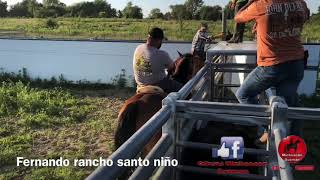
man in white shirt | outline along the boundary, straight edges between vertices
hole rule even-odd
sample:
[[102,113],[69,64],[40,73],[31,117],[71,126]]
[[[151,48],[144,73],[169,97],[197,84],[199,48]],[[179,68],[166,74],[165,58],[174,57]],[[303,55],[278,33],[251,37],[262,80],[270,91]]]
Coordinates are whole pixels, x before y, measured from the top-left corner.
[[163,89],[167,93],[174,92],[178,92],[183,85],[178,82],[168,78],[166,74],[165,69],[173,65],[174,61],[170,57],[168,53],[162,50],[160,50],[164,36],[163,30],[159,28],[153,28],[149,33],[146,43],[138,46],[135,51],[133,61],[134,76],[138,87],[147,86],[149,85],[158,86]]

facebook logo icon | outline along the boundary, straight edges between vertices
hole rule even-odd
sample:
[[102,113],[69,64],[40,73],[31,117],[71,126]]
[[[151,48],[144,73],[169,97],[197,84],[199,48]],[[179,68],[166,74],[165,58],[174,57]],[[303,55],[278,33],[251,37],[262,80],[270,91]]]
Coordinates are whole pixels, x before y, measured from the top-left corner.
[[221,145],[220,149],[214,148],[212,150],[212,157],[217,158],[217,157],[221,157],[223,160],[242,159],[243,159],[244,149],[244,141],[242,137],[222,137],[221,140]]

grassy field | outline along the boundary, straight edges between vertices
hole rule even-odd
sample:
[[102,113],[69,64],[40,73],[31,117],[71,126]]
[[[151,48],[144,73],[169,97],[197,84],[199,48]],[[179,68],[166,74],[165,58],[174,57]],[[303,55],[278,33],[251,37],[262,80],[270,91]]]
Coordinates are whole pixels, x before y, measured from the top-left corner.
[[15,83],[3,83],[0,87],[0,178],[1,179],[84,179],[94,168],[88,167],[84,168],[71,166],[67,167],[47,168],[36,168],[16,167],[16,158],[18,156],[32,159],[47,158],[53,159],[62,157],[71,161],[74,159],[92,159],[102,157],[108,157],[113,151],[113,135],[116,123],[117,113],[121,105],[133,92],[131,89],[120,89],[114,88],[98,90],[63,89],[59,88],[51,89],[34,88],[19,82]]
[[[167,38],[170,40],[191,40],[199,24],[199,21],[185,21],[181,23],[177,21],[149,20],[137,20],[115,19],[107,19],[63,18],[59,18],[55,20],[59,26],[53,29],[46,27],[46,19],[4,19],[6,18],[0,20],[0,29],[5,33],[3,33],[6,37],[11,32],[18,35],[12,35],[15,36],[37,37],[54,38],[79,39],[104,39],[127,40],[144,40],[149,29],[155,26],[161,27],[165,30]],[[213,34],[217,34],[220,32],[221,22],[209,22]]]
[[[104,39],[127,40],[144,40],[148,31],[151,27],[157,26],[163,28],[169,40],[191,41],[199,25],[200,21],[196,21],[192,20],[188,21],[174,21],[154,20],[146,19],[142,20],[126,19],[115,19],[93,18],[60,18],[54,19],[58,26],[53,28],[47,26],[47,19],[28,19],[6,18],[0,18],[0,36],[5,37],[11,37],[52,38],[77,39]],[[303,39],[308,38],[309,41],[315,41],[320,40],[320,33],[319,17],[313,17],[311,21],[306,25],[303,34]],[[208,21],[210,32],[214,35],[221,33],[221,21],[216,22]],[[245,39],[250,40],[254,38],[251,32],[252,23],[247,26]],[[232,32],[233,21],[228,21],[228,29]]]

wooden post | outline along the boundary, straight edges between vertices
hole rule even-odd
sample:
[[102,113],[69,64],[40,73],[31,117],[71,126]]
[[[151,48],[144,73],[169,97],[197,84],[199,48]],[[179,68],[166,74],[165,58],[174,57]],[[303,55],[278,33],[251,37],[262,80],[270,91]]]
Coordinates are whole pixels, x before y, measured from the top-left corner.
[[222,13],[222,33],[223,33],[222,37],[222,41],[226,40],[226,38],[227,24],[225,10],[223,10]]

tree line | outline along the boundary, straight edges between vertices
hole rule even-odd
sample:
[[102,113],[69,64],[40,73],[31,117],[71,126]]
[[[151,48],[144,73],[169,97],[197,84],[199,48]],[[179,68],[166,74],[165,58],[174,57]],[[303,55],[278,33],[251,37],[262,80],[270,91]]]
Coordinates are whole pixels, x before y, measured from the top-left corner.
[[[41,4],[35,0],[24,0],[9,7],[6,1],[0,0],[0,17],[19,17],[36,18],[59,17],[76,17],[109,18],[129,18],[142,19],[144,16],[141,7],[135,5],[131,2],[128,2],[124,9],[118,10],[114,8],[105,0],[95,0],[91,2],[85,1],[68,6],[58,0],[43,0]],[[217,20],[221,19],[222,11],[222,7],[218,6],[205,6],[203,0],[186,0],[184,4],[170,5],[170,12],[162,13],[160,9],[156,8],[151,10],[147,18],[156,19],[164,19],[168,20],[172,19],[185,20],[189,20],[193,19],[198,20]],[[232,15],[230,10],[230,17],[231,19]],[[229,11],[226,8],[225,11]]]

